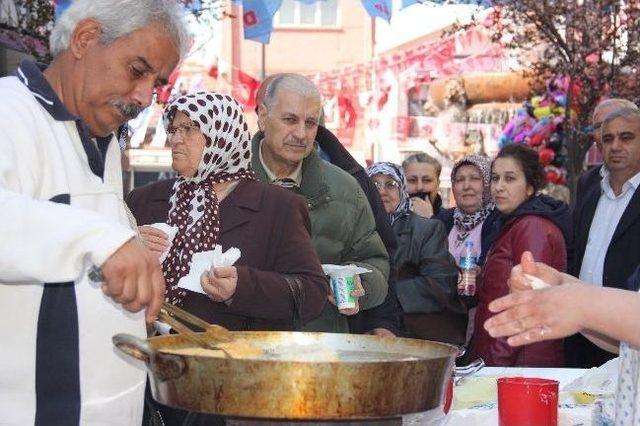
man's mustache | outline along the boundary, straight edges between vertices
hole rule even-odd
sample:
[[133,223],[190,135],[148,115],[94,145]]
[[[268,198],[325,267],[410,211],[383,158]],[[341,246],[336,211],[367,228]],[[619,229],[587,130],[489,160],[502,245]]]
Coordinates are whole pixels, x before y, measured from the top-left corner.
[[128,121],[133,119],[137,117],[137,116],[146,108],[142,106],[134,103],[129,103],[119,100],[111,101],[111,105],[118,109],[121,113]]

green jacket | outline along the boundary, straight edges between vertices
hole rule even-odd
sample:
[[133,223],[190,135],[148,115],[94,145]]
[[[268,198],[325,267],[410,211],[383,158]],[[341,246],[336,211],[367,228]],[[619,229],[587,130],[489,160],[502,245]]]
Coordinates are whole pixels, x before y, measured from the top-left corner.
[[[310,214],[313,244],[322,264],[356,264],[372,271],[361,276],[366,295],[359,299],[360,309],[365,310],[380,305],[385,299],[388,287],[389,261],[388,254],[375,228],[375,221],[367,198],[355,179],[347,173],[333,165],[321,159],[315,150],[302,162],[302,181],[299,193],[306,198]],[[349,332],[347,317],[339,313],[334,305],[327,303],[320,316],[305,325],[303,331],[342,332]],[[270,182],[261,163],[258,154],[263,134],[259,133],[254,136],[252,143],[252,167],[260,181]]]

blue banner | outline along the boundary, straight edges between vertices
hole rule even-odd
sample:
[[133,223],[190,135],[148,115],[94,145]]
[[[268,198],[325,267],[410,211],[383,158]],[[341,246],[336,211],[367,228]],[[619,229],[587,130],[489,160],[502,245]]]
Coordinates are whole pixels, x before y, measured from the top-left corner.
[[362,0],[362,4],[365,9],[370,16],[375,17],[379,17],[389,22],[392,16],[392,0]]
[[244,39],[257,41],[264,44],[268,44],[269,42],[273,24],[273,16],[280,7],[282,0],[243,0],[243,15]]
[[422,3],[421,1],[417,0],[402,0],[401,10],[402,9],[403,9],[410,6],[414,4]]
[[72,0],[54,0],[55,10],[55,18],[57,19],[70,5]]
[[402,0],[401,9],[408,7],[415,4],[423,4],[433,6],[437,5],[450,4],[463,4],[476,5],[480,7],[491,7],[492,5],[490,0]]
[[185,5],[187,8],[189,10],[193,12],[197,12],[201,10],[202,7],[201,2],[200,0],[188,0]]

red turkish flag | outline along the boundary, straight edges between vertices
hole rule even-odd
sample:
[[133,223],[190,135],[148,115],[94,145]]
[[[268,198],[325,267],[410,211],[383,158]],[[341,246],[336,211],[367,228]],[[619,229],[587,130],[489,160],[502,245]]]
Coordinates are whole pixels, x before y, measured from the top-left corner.
[[232,90],[232,95],[243,107],[244,111],[255,109],[255,96],[257,91],[260,86],[260,81],[245,73],[243,71],[234,69],[233,72],[233,78],[234,84]]
[[216,79],[218,78],[218,67],[217,63],[210,67],[208,71],[208,75],[213,78]]
[[169,76],[167,85],[164,86],[158,89],[158,101],[163,104],[168,102],[172,92],[173,88],[178,77],[180,73],[179,69],[177,67]]

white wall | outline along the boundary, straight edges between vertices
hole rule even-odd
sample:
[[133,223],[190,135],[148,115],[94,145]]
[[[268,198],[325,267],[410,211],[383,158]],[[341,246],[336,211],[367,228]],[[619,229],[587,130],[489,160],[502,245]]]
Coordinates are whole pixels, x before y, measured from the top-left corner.
[[404,9],[400,10],[401,0],[394,0],[394,9],[390,24],[381,19],[376,18],[376,55],[393,48],[444,28],[454,23],[457,19],[463,22],[468,22],[473,12],[480,10],[474,5],[440,5],[436,6],[425,4],[416,4]]

